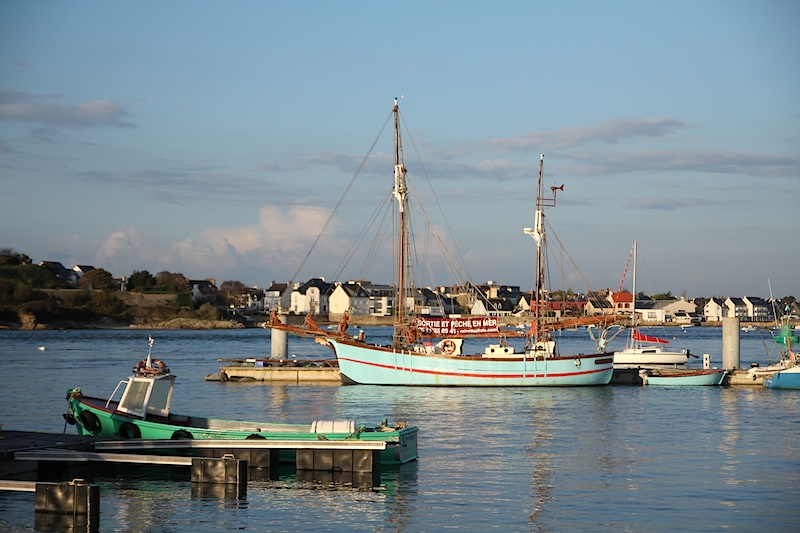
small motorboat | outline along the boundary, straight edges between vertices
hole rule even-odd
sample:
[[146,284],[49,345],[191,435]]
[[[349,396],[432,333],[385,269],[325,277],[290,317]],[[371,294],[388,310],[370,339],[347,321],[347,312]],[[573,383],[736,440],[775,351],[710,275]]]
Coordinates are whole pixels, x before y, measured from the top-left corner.
[[[386,449],[381,452],[381,464],[401,464],[417,459],[417,428],[398,421],[391,427],[386,419],[373,426],[358,424],[352,420],[321,420],[303,424],[278,423],[261,421],[257,422],[215,419],[175,414],[170,411],[176,377],[162,360],[152,358],[153,340],[150,336],[150,350],[146,360],[139,361],[133,368],[133,373],[127,380],[121,380],[108,399],[85,396],[80,388],[72,388],[67,392],[68,412],[64,415],[67,422],[76,425],[79,435],[111,438],[134,439],[207,439],[256,439],[300,441],[337,440],[386,442]],[[113,399],[121,387],[123,392],[118,400]]]

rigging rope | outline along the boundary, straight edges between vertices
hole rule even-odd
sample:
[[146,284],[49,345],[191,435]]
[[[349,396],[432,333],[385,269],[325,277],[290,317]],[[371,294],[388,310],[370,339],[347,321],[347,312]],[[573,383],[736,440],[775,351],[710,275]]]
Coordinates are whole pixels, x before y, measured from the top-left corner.
[[323,226],[306,255],[293,275],[289,283],[291,285],[303,267],[329,225],[334,216],[352,187],[356,179],[364,167],[369,157],[386,128],[386,126],[394,114],[390,112],[385,122],[379,131],[366,155],[364,156],[355,173]]

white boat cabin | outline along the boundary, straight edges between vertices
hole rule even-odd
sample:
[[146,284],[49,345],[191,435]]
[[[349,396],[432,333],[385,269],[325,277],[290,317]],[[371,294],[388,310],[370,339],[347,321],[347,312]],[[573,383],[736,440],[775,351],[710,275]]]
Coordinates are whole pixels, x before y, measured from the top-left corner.
[[174,388],[175,375],[163,374],[152,376],[144,376],[134,375],[120,382],[106,405],[111,403],[113,397],[121,385],[126,385],[116,410],[124,413],[146,419],[148,415],[154,415],[168,417]]

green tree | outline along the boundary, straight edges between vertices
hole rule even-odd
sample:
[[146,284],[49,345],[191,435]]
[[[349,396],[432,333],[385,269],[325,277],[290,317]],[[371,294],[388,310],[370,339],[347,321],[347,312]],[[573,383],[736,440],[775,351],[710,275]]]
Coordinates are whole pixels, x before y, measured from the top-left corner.
[[97,268],[89,271],[82,276],[80,281],[79,288],[91,290],[101,290],[110,291],[116,289],[116,284],[111,273],[101,268]]
[[31,259],[27,255],[19,253],[12,249],[8,248],[0,249],[0,266],[9,265],[27,265],[31,264]]
[[118,298],[115,294],[111,294],[107,292],[93,292],[88,305],[92,312],[99,316],[116,318],[124,316],[126,312],[126,306],[123,301]]
[[218,293],[218,300],[227,307],[231,305],[237,305],[241,304],[244,295],[248,294],[249,290],[248,287],[239,281],[231,280],[226,280],[219,286]]
[[219,309],[211,303],[205,302],[207,303],[202,304],[197,311],[198,318],[209,320],[219,320],[220,316]]
[[655,300],[675,300],[676,298],[672,295],[671,291],[667,291],[669,292],[657,294],[652,297]]
[[707,303],[708,303],[709,299],[705,297],[698,297],[693,299],[693,301],[696,306],[697,312],[702,314],[704,308]]
[[132,291],[136,290],[136,292],[143,292],[155,288],[156,284],[156,279],[151,273],[146,270],[141,271],[134,271],[128,279],[127,284],[128,290]]
[[182,273],[171,273],[167,271],[163,271],[156,274],[156,289],[165,292],[185,292],[189,290],[189,280]]

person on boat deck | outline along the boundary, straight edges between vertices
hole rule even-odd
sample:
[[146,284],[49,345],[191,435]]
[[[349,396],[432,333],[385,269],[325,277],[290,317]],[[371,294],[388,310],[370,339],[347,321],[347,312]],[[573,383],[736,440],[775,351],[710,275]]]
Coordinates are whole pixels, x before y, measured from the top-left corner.
[[304,326],[306,329],[315,331],[320,329],[318,325],[314,320],[312,317],[311,313],[310,313],[306,315],[304,322]]
[[338,333],[341,335],[345,335],[348,325],[349,318],[349,314],[345,311],[342,317],[338,327]]

